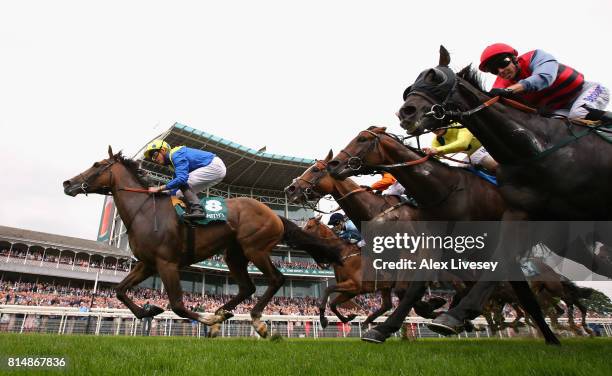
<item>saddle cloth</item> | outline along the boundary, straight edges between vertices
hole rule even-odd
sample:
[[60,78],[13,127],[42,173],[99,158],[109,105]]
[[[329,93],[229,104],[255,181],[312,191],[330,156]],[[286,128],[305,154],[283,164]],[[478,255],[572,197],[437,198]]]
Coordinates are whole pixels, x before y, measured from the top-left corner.
[[[206,225],[213,222],[227,222],[227,208],[225,200],[223,197],[205,197],[200,199],[201,205],[205,212],[206,217],[195,220],[189,220],[188,222],[192,224],[202,225]],[[179,219],[182,223],[187,222],[184,218],[186,211],[186,205],[181,199],[172,195],[171,200]]]

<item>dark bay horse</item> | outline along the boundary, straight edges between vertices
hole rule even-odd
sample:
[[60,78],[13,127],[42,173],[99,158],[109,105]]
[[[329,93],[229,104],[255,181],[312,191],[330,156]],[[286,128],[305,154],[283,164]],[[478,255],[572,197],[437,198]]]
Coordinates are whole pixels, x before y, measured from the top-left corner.
[[[495,221],[500,219],[506,210],[505,202],[496,187],[464,169],[451,167],[433,159],[429,159],[419,151],[405,145],[396,137],[387,133],[384,127],[371,127],[361,132],[339,153],[328,164],[328,169],[333,176],[343,178],[358,174],[382,170],[390,172],[404,187],[407,193],[418,202],[420,220],[437,221]],[[397,308],[387,321],[364,335],[364,340],[380,343],[398,329],[414,303],[425,291],[424,277],[420,276],[420,281],[414,280]],[[533,317],[545,338],[547,343],[560,343],[547,325],[528,283],[524,279],[520,281],[509,281],[525,309]]]
[[[450,56],[447,50],[441,45],[438,66],[422,72],[413,85],[405,91],[405,102],[399,110],[400,125],[410,133],[415,134],[445,126],[454,121],[458,121],[469,129],[482,143],[498,163],[497,178],[500,185],[500,191],[508,205],[508,210],[504,213],[503,220],[533,220],[566,221],[574,220],[605,221],[612,219],[612,197],[609,193],[612,188],[612,146],[596,134],[594,127],[582,127],[566,120],[547,118],[497,102],[486,94],[476,72],[468,66],[457,74],[448,68]],[[568,253],[562,245],[546,244],[555,252],[581,264],[598,274],[612,278],[612,263],[600,254],[594,254],[591,247],[582,247]],[[476,285],[462,304],[471,305],[451,314],[459,320],[469,317],[468,311],[477,311],[483,297],[493,291],[491,283],[483,282]],[[598,241],[612,245],[610,228],[596,228],[589,242],[593,244]],[[559,222],[558,234],[568,231],[565,223]],[[508,249],[509,254],[522,251]],[[509,241],[508,247],[516,247]]]
[[[193,249],[189,252],[187,244],[188,227],[179,221],[168,195],[153,195],[145,193],[147,185],[139,175],[138,163],[123,157],[120,153],[114,155],[109,145],[107,159],[94,163],[92,167],[63,183],[65,194],[72,196],[82,193],[112,194],[119,214],[127,229],[131,250],[138,260],[133,269],[117,287],[117,297],[139,318],[164,311],[157,307],[147,313],[127,296],[126,291],[157,272],[164,283],[171,308],[177,315],[209,325],[214,325],[232,316],[230,311],[254,293],[256,289],[247,271],[249,260],[260,270],[268,281],[268,287],[251,311],[252,325],[261,337],[267,336],[267,325],[260,320],[264,308],[272,297],[284,283],[284,277],[272,263],[270,256],[272,249],[282,240],[297,248],[305,250],[319,263],[342,263],[339,248],[305,232],[292,222],[274,213],[270,208],[256,200],[248,198],[227,199],[228,221],[224,223],[214,223],[195,229]],[[232,276],[239,286],[238,294],[215,312],[214,316],[210,317],[188,310],[183,303],[179,269],[210,257],[224,249],[226,262]],[[129,189],[141,190],[135,192]]]

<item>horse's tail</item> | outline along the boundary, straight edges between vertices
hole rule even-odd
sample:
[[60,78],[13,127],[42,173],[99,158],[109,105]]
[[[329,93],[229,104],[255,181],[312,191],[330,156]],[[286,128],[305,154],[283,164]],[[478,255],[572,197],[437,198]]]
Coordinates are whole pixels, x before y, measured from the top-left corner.
[[306,232],[297,225],[285,217],[279,216],[279,217],[283,223],[284,229],[283,239],[288,245],[305,251],[319,264],[335,264],[342,265],[341,252],[340,246],[334,242],[330,242],[326,239],[318,237]]
[[594,290],[590,288],[586,287],[580,287],[571,281],[567,280],[566,282],[565,280],[560,282],[562,283],[564,290],[565,290],[572,295],[578,298],[582,298],[585,299],[589,298],[592,294]]

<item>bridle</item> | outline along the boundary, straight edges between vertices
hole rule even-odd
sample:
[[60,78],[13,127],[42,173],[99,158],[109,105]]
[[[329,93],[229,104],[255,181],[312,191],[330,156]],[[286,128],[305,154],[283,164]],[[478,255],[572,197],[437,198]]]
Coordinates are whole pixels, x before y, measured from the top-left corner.
[[[364,167],[363,158],[367,154],[373,150],[377,150],[380,155],[384,155],[380,148],[380,134],[379,134],[368,129],[361,132],[367,132],[375,137],[367,148],[360,151],[357,155],[353,155],[344,149],[339,152],[344,153],[349,157],[346,163],[349,168],[354,171],[360,171]],[[380,170],[385,171],[391,168],[417,165],[423,163],[429,159],[430,155],[426,155],[421,158],[411,161],[393,164],[383,165],[369,165],[367,167],[376,171]],[[406,147],[397,137],[384,131],[382,134],[391,137],[403,146]]]
[[[114,164],[116,163],[116,159],[111,162],[108,162],[101,168],[96,171],[90,175],[85,178],[82,173],[78,175],[82,178],[82,182],[79,187],[83,193],[87,196],[89,192],[87,190],[90,186],[90,181],[97,178]],[[99,193],[105,195],[112,195],[111,188],[110,186],[101,186]],[[112,171],[110,180],[112,184],[112,182]]]
[[440,104],[426,92],[418,90],[411,91],[406,95],[406,99],[411,95],[417,95],[435,104],[433,104],[429,112],[425,113],[423,117],[430,117],[442,122],[445,118],[448,123],[455,121],[461,122],[464,118],[469,117],[482,110],[500,101],[506,104],[525,112],[533,113],[537,113],[536,109],[523,104],[517,101],[507,98],[498,96],[493,97],[471,109],[464,111],[450,109],[449,105],[458,109],[459,105],[449,102],[451,98],[459,86],[466,88],[464,84],[459,79],[453,71],[454,79],[454,83]]
[[[326,174],[325,170],[326,170],[327,165],[326,161],[316,160],[314,167],[318,168],[320,173],[312,180],[309,180],[303,177],[303,174],[293,180],[293,184],[294,182],[301,181],[305,182],[308,186],[301,190],[304,205],[308,206],[312,210],[324,214],[330,214],[341,210],[340,206],[329,212],[322,211],[316,208],[317,203],[324,197],[320,193],[315,190],[315,188],[319,183],[319,182]],[[317,201],[314,205],[309,202],[313,199],[317,199]]]
[[[338,154],[345,154],[348,158],[346,164],[348,168],[354,171],[360,171],[364,167],[363,158],[371,151],[375,149],[379,149],[380,143],[380,138],[378,134],[370,130],[363,130],[358,134],[358,138],[364,131],[370,134],[375,137],[370,143],[367,148],[363,149],[355,155],[353,155],[345,149],[342,149]],[[380,150],[378,151],[381,155]]]

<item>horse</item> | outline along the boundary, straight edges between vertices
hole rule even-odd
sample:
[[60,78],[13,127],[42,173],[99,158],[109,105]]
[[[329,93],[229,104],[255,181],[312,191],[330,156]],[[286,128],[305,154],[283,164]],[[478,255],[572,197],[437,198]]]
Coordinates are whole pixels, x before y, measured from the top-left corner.
[[[147,183],[140,175],[138,162],[123,157],[121,152],[114,155],[109,145],[108,158],[94,163],[92,167],[70,179],[63,182],[64,193],[70,196],[92,193],[112,195],[119,214],[126,227],[131,251],[139,261],[125,278],[116,288],[118,299],[124,303],[138,319],[159,314],[164,310],[155,306],[148,313],[125,294],[131,288],[157,272],[165,287],[171,308],[177,315],[209,325],[215,325],[233,316],[230,311],[256,291],[247,269],[249,260],[261,271],[268,282],[268,286],[251,311],[252,325],[260,336],[267,337],[267,324],[261,321],[262,311],[284,282],[284,277],[273,264],[270,257],[272,249],[281,241],[308,252],[319,264],[330,263],[342,264],[339,248],[305,232],[291,221],[274,213],[269,207],[258,201],[250,198],[235,198],[226,200],[228,212],[227,222],[214,222],[203,227],[198,225],[192,230],[190,225],[180,222],[169,195],[148,194]],[[209,258],[224,248],[230,274],[237,282],[239,289],[238,294],[217,310],[211,318],[189,310],[183,303],[179,269]]]
[[[391,172],[405,188],[407,193],[417,201],[421,220],[430,221],[442,220],[457,221],[498,221],[506,210],[506,205],[497,188],[474,174],[464,169],[451,167],[427,156],[418,150],[405,145],[395,136],[388,134],[385,127],[370,127],[360,133],[329,162],[327,167],[331,175],[340,178],[382,169]],[[364,335],[363,340],[381,343],[393,332],[399,329],[401,323],[408,313],[414,301],[422,296],[425,290],[425,282],[411,281],[409,289],[397,308],[387,321]],[[539,307],[525,279],[510,282],[523,306],[534,318],[547,343],[558,344],[559,342],[546,323]],[[453,334],[456,330],[448,329],[445,334]],[[518,270],[519,266],[514,264],[510,267]],[[462,306],[460,301],[457,307]],[[423,281],[425,277],[419,279]]]
[[[359,295],[380,291],[382,300],[382,306],[368,316],[361,326],[365,328],[376,319],[393,307],[391,294],[394,289],[399,299],[403,296],[407,283],[399,284],[393,281],[362,281],[362,259],[360,246],[346,241],[340,238],[327,226],[321,223],[321,215],[308,220],[303,229],[307,232],[328,240],[329,242],[339,244],[343,265],[332,264],[336,281],[335,285],[327,287],[321,299],[320,307],[320,321],[323,328],[327,327],[328,321],[324,314],[329,296],[333,293],[340,293],[330,304],[330,308],[343,324],[351,321],[357,316],[352,314],[345,318],[338,310],[337,306]],[[429,302],[419,301],[414,310],[423,317],[430,318],[436,317],[433,311],[447,303],[444,301],[434,300]]]
[[[331,176],[326,168],[327,164],[333,156],[331,149],[325,159],[318,160],[301,175],[284,189],[289,202],[305,204],[309,200],[318,199],[328,194],[332,196],[352,221],[360,228],[362,221],[402,221],[419,220],[419,210],[396,196],[377,195],[367,188],[361,187],[350,179],[339,180]],[[368,317],[362,324],[363,328],[392,307],[391,293],[393,289],[400,299],[408,283],[397,284],[384,281],[374,283],[362,281],[361,256],[359,251],[359,260],[341,267],[334,266],[337,282],[343,283],[339,288],[345,291],[330,304],[331,308],[341,321],[348,320],[343,316],[339,316],[334,307],[339,304],[338,299],[343,302],[349,299],[346,295],[350,293],[356,295],[377,291],[381,291],[382,306]],[[425,318],[435,318],[434,311],[447,302],[437,299],[416,302],[413,308],[417,314]],[[320,219],[316,221],[311,219],[306,225],[305,230],[318,230],[321,237],[323,231],[330,237],[335,234],[325,226],[319,223]],[[326,300],[329,294],[336,292],[336,286],[330,286],[322,301],[320,314],[323,320]],[[455,296],[450,306],[456,305],[461,294]],[[346,284],[350,284],[351,288],[347,291]],[[456,288],[462,290],[461,286],[455,284]],[[354,270],[349,267],[354,264]],[[350,254],[356,252],[342,252]]]
[[[503,216],[503,220],[552,220],[557,221],[586,220],[604,221],[612,219],[612,197],[608,194],[612,188],[612,155],[609,143],[596,134],[598,127],[585,127],[566,119],[545,118],[520,105],[505,105],[487,95],[476,71],[468,66],[456,74],[449,68],[450,56],[447,50],[441,45],[438,66],[422,72],[413,85],[404,92],[404,103],[398,113],[401,127],[414,135],[446,126],[453,121],[458,121],[475,135],[498,163],[497,176],[501,193],[509,207]],[[587,247],[579,247],[573,252],[566,252],[565,246],[552,246],[555,252],[581,264],[598,274],[612,278],[612,262],[602,255],[595,254]],[[470,310],[478,310],[483,296],[492,292],[491,283],[478,283],[462,304],[471,305]],[[608,228],[593,230],[591,243],[598,241],[610,243]],[[468,316],[465,309],[452,315],[460,319]],[[559,232],[567,231],[563,223],[559,223]],[[604,235],[608,237],[607,242],[603,240]]]
[[327,170],[327,164],[334,157],[331,149],[324,160],[318,160],[301,175],[284,189],[289,202],[306,204],[310,200],[319,199],[327,194],[331,195],[346,214],[361,231],[361,222],[374,220],[381,221],[407,221],[419,219],[419,210],[396,196],[377,195],[370,190],[360,186],[351,179],[334,179]]

